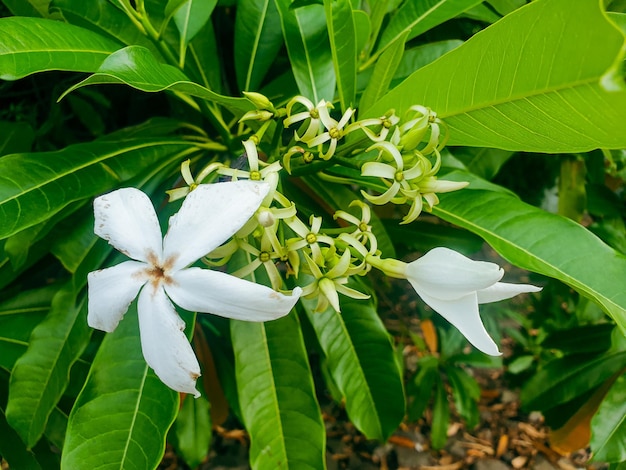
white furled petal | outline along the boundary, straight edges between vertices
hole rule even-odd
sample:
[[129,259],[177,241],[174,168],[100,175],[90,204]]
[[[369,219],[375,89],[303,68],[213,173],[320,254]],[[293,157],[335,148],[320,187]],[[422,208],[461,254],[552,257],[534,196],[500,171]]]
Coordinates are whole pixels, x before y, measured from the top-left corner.
[[277,319],[288,314],[298,300],[301,293],[301,288],[294,289],[292,296],[287,296],[275,291],[268,287],[235,277],[226,273],[194,267],[178,271],[172,275],[174,282],[164,286],[167,293],[174,303],[189,311],[215,314],[219,316],[241,320],[260,322]]
[[200,185],[190,193],[184,201],[179,212],[170,218],[168,232],[163,241],[163,260],[173,259],[172,271],[180,269],[197,260],[219,246],[235,233],[249,220],[260,205],[269,190],[269,186],[262,182],[244,181],[230,182]]
[[196,380],[200,375],[200,368],[192,348],[183,330],[185,326],[161,287],[155,288],[151,285],[147,285],[140,293],[137,308],[138,312],[142,352],[147,363],[154,371],[161,381],[174,390],[181,392],[192,394],[196,397],[201,396],[195,387]]
[[430,296],[425,291],[416,289],[416,291],[422,300],[459,330],[468,341],[483,353],[494,356],[501,355],[496,344],[486,331],[479,315],[477,297],[475,293],[472,293],[454,300],[444,300]]
[[503,277],[504,272],[497,264],[488,262],[474,261],[448,248],[439,247],[433,249],[420,258],[406,266],[406,276],[412,284],[417,285],[431,296],[441,299],[453,300],[464,296],[474,291],[481,290],[493,285]]
[[508,299],[522,293],[537,292],[543,288],[527,284],[515,284],[498,282],[492,286],[478,291],[478,301],[480,304],[500,301],[501,300]]
[[88,323],[90,327],[108,332],[114,331],[142,286],[147,281],[147,277],[141,273],[148,267],[145,263],[134,261],[127,261],[118,265],[105,269],[92,272],[88,274]]
[[146,194],[136,188],[122,188],[94,199],[94,209],[95,221],[94,230],[95,234],[106,240],[119,251],[136,260],[147,261],[149,254],[160,255],[162,250],[162,237],[158,220],[151,201]]

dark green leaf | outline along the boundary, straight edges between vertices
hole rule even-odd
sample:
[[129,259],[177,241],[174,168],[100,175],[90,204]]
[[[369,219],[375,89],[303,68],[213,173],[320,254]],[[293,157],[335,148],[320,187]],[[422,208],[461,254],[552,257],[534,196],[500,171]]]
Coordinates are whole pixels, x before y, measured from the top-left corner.
[[345,112],[348,108],[356,105],[356,71],[357,49],[357,36],[352,9],[351,0],[323,0],[333,62],[337,84],[337,88],[341,109]]
[[315,393],[311,373],[297,316],[293,313],[278,320],[265,323],[256,323],[231,320],[231,333],[235,355],[237,384],[244,423],[251,436],[250,461],[252,468],[257,470],[292,469],[318,469],[324,467],[325,445],[325,431]]
[[118,43],[86,29],[56,21],[37,18],[16,17],[0,18],[0,79],[7,80],[15,80],[34,73],[52,70],[59,70],[83,72],[93,72],[99,67],[103,60],[120,47]]
[[175,159],[177,153],[194,147],[180,138],[131,138],[129,139],[108,141],[104,140],[71,146],[56,152],[17,154],[0,157],[0,219],[11,222],[0,225],[0,238],[4,238],[48,219],[72,202],[96,195],[133,177],[155,163]]
[[23,152],[27,152],[31,150],[32,143],[35,137],[34,132],[30,125],[24,122],[18,122],[0,121],[0,128],[2,129],[2,133],[0,136],[0,156],[12,153]]
[[204,26],[211,18],[211,14],[217,3],[217,0],[185,0],[182,5],[178,6],[173,16],[176,25],[180,34],[181,42],[181,50],[201,31]]
[[124,84],[145,92],[156,92],[167,91],[178,92],[201,98],[227,107],[232,110],[241,114],[253,108],[252,104],[246,99],[223,96],[191,81],[178,69],[170,65],[159,63],[149,50],[140,46],[129,46],[110,55],[102,64],[94,74],[69,89],[60,98],[78,88],[88,85],[101,84]]
[[626,375],[622,374],[611,387],[601,404],[597,412],[592,419],[591,426],[592,435],[590,444],[593,454],[594,461],[610,462],[622,462],[626,461]]
[[192,468],[198,467],[206,458],[209,453],[212,434],[211,420],[209,411],[210,405],[204,395],[195,399],[190,396],[186,396],[175,422],[175,430],[176,440],[178,444],[176,448],[187,464]]
[[431,434],[431,442],[433,449],[440,449],[444,447],[447,441],[447,433],[450,417],[450,410],[448,400],[448,396],[443,384],[438,381],[435,390],[435,399],[432,417]]
[[173,422],[178,409],[179,394],[165,386],[148,367],[141,352],[136,306],[135,301],[115,331],[106,335],[93,362],[88,379],[70,414],[61,467],[69,469],[88,468],[118,468],[142,470],[156,468],[163,456],[167,431]]
[[552,153],[586,151],[597,148],[626,148],[626,90],[620,70],[624,55],[624,35],[610,22],[596,0],[581,0],[573,3],[568,0],[538,0],[508,15],[435,62],[419,70],[380,100],[367,114],[376,116],[393,107],[400,114],[416,103],[430,106],[450,126],[450,145],[488,146],[505,149]]
[[404,399],[401,376],[395,360],[393,348],[388,334],[377,313],[372,301],[356,300],[346,297],[341,297],[341,314],[331,309],[321,313],[314,312],[316,304],[314,300],[301,300],[326,357],[329,369],[336,384],[345,398],[347,412],[350,419],[368,438],[383,440],[387,439],[400,423],[405,411]]
[[280,17],[274,0],[244,0],[238,2],[236,14],[234,43],[235,67],[239,88],[243,91],[256,91],[277,55],[283,40],[281,32]]
[[335,78],[332,58],[324,13],[323,5],[310,5],[294,10],[290,9],[290,0],[275,0],[280,15],[283,33],[294,75],[301,94],[316,103],[323,99],[329,101],[333,100],[335,89]]
[[449,380],[456,410],[466,422],[469,429],[473,429],[479,422],[479,418],[478,401],[480,397],[480,388],[476,380],[472,377],[464,370],[455,366],[449,366],[444,368]]

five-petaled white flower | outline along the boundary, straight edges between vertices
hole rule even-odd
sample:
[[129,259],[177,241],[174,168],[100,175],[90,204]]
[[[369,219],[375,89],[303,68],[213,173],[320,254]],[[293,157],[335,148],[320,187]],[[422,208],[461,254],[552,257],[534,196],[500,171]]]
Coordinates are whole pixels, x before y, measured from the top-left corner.
[[251,321],[266,321],[279,318],[289,313],[302,292],[297,287],[289,297],[267,287],[221,272],[188,266],[226,241],[250,219],[268,192],[270,186],[262,182],[240,181],[199,186],[188,194],[177,214],[171,217],[167,234],[163,239],[158,220],[150,199],[138,189],[126,188],[117,190],[99,197],[94,201],[95,233],[108,241],[112,246],[133,259],[109,268],[88,274],[88,322],[91,327],[108,332],[114,331],[134,298],[138,296],[137,307],[143,355],[147,363],[164,383],[175,390],[200,396],[194,385],[201,369],[183,330],[185,325],[173,306],[172,301],[186,310],[214,314],[235,319]]
[[420,258],[406,265],[405,276],[422,300],[459,330],[476,348],[489,355],[501,355],[497,346],[486,330],[479,315],[478,305],[507,299],[519,294],[540,291],[541,287],[525,284],[515,284],[499,282],[505,271],[495,263],[472,260],[451,249],[440,247],[431,250]]

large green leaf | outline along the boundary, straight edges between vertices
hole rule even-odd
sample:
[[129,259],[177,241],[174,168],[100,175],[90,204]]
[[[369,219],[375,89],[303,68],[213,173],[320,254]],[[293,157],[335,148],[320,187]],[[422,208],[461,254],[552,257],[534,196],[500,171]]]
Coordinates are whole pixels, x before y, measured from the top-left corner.
[[26,152],[31,150],[32,143],[34,139],[34,132],[30,125],[24,122],[20,122],[0,121],[0,128],[2,129],[2,133],[0,136],[0,156],[12,153],[21,152]]
[[148,367],[141,352],[136,306],[135,301],[115,331],[106,335],[93,362],[87,381],[70,414],[61,466],[68,469],[95,468],[142,470],[156,468],[163,456],[167,431],[173,422],[178,408],[179,394],[165,386]]
[[331,309],[321,313],[314,312],[316,300],[301,300],[326,357],[333,380],[345,398],[345,407],[351,422],[370,439],[386,440],[401,422],[405,412],[405,403],[401,375],[396,363],[390,338],[372,302],[341,297],[341,314]]
[[182,71],[170,65],[159,63],[149,50],[140,46],[130,46],[113,53],[105,60],[94,74],[70,88],[63,94],[61,98],[75,89],[88,85],[103,84],[125,84],[141,91],[150,92],[173,91],[197,97],[226,106],[234,112],[241,114],[253,108],[252,104],[246,99],[223,96],[189,80]]
[[292,68],[300,93],[316,103],[322,99],[333,101],[336,83],[323,6],[315,4],[294,9],[290,8],[291,0],[275,0],[280,15],[283,34]]
[[357,36],[355,24],[353,17],[352,5],[350,0],[323,0],[333,62],[337,84],[338,97],[344,112],[350,107],[356,105],[356,71],[357,49]]
[[626,374],[622,374],[615,382],[602,402],[597,412],[594,416],[591,423],[592,436],[590,444],[593,454],[594,460],[601,462],[622,462],[626,461]]
[[397,68],[403,56],[406,38],[408,33],[405,33],[390,45],[380,57],[376,64],[360,99],[359,104],[361,112],[365,112],[368,109],[385,94],[388,90]]
[[20,435],[29,448],[33,447],[44,432],[48,416],[60,398],[67,384],[71,365],[78,357],[87,343],[90,332],[84,320],[79,314],[84,303],[76,304],[76,291],[71,282],[59,291],[53,300],[51,309],[45,319],[33,331],[27,352],[16,361],[11,377],[9,400],[6,412],[8,422]]
[[150,166],[166,160],[174,160],[178,152],[190,150],[194,146],[178,138],[128,138],[108,141],[104,140],[70,146],[58,152],[29,153],[8,155],[0,158],[0,219],[4,221],[0,226],[0,239],[5,238],[51,217],[72,202],[95,195],[113,187],[133,177]]
[[236,14],[234,46],[235,68],[239,89],[247,91],[256,91],[276,56],[283,41],[281,32],[280,19],[274,0],[244,0],[238,2]]
[[539,209],[525,203],[508,193],[482,190],[464,190],[442,195],[440,204],[433,209],[433,213],[445,220],[479,235],[507,260],[520,267],[560,280],[596,302],[620,325],[622,331],[626,332],[626,291],[622,282],[626,277],[626,258],[605,244],[585,228],[568,219]]
[[325,447],[325,431],[316,397],[311,373],[297,316],[293,313],[281,319],[265,323],[231,321],[231,333],[235,355],[237,387],[244,423],[251,437],[250,462],[254,470],[295,469],[324,469]]
[[83,257],[74,277],[63,286],[54,296],[50,310],[43,321],[34,329],[30,337],[28,351],[16,361],[11,375],[7,413],[7,419],[20,435],[29,448],[35,444],[44,432],[48,418],[68,385],[70,369],[88,343],[91,333],[85,320],[87,308],[86,298],[79,295],[87,280],[87,272],[98,268],[111,251],[111,247],[103,243],[86,250],[79,250]]
[[217,0],[185,0],[181,6],[179,6],[173,16],[174,21],[179,32],[180,38],[179,54],[180,58],[180,65],[184,64],[184,60],[187,46],[192,39],[198,35],[198,34],[211,19],[211,15],[217,3]]
[[417,71],[379,101],[367,114],[378,115],[393,107],[400,114],[416,103],[432,107],[450,126],[450,144],[495,147],[511,150],[546,152],[571,152],[586,151],[600,147],[613,148],[626,148],[626,88],[619,72],[624,56],[624,36],[601,10],[597,0],[538,0],[513,12],[469,40],[437,61]]
[[79,27],[56,21],[38,18],[14,17],[0,18],[0,79],[7,80],[15,80],[33,73],[54,70],[89,72],[95,71],[106,57],[120,47],[118,43],[96,33]]
[[450,19],[455,17],[481,2],[481,0],[407,0],[395,13],[384,30],[377,50],[368,63],[372,63],[380,54],[400,38],[408,34],[407,41]]
[[157,49],[153,43],[143,34],[124,12],[107,0],[92,0],[87,2],[82,0],[52,0],[50,7],[54,11],[59,11],[68,22],[107,36],[127,45],[141,45],[156,53]]

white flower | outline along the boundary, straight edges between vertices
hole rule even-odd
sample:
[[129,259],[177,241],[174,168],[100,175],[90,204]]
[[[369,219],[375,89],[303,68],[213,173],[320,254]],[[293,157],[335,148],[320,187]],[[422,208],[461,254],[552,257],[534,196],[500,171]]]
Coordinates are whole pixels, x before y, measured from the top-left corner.
[[450,249],[440,247],[434,249],[415,261],[406,265],[404,274],[422,300],[459,330],[476,348],[489,355],[500,355],[498,347],[486,331],[479,315],[478,304],[493,302],[510,298],[521,293],[541,291],[541,287],[525,284],[514,284],[498,282],[504,275],[504,270],[495,263],[474,261]]
[[267,287],[243,280],[222,272],[188,266],[223,243],[245,224],[258,208],[270,187],[265,183],[242,181],[199,186],[186,197],[179,212],[170,218],[168,232],[163,239],[155,211],[148,197],[138,189],[124,188],[99,197],[94,201],[95,233],[108,241],[115,248],[133,259],[109,268],[93,272],[88,275],[88,322],[91,327],[108,332],[114,331],[134,298],[138,296],[138,313],[142,350],[146,361],[164,383],[175,390],[200,396],[194,384],[200,373],[200,367],[184,332],[184,323],[178,315],[171,301],[189,311],[209,313],[240,320],[267,321],[287,315],[300,296],[301,289],[294,289],[292,296],[286,296]]

